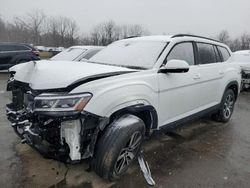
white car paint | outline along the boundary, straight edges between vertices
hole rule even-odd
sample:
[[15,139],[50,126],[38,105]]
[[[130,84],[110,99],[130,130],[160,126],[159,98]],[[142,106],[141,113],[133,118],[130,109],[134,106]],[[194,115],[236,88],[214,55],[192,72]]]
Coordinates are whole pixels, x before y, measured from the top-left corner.
[[243,51],[238,51],[234,52],[232,56],[229,58],[228,62],[236,62],[241,66],[242,70],[245,70],[250,71],[250,50],[241,50]]
[[15,76],[15,80],[21,81],[22,82],[29,83],[30,87],[35,90],[50,89],[60,88],[64,88],[82,79],[95,75],[105,74],[115,72],[119,72],[134,71],[127,68],[110,66],[108,65],[102,65],[84,62],[76,62],[72,65],[72,61],[54,61],[43,60],[35,62],[32,61],[27,63],[19,64],[9,69],[10,72],[16,72]]

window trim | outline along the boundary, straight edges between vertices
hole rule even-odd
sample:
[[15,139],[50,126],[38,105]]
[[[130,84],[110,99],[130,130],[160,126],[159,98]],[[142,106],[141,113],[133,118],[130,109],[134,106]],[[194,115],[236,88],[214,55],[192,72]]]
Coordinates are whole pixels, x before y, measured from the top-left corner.
[[221,57],[216,46],[217,45],[213,45],[214,51],[215,51],[216,59],[216,63],[221,63],[222,61],[221,62]]

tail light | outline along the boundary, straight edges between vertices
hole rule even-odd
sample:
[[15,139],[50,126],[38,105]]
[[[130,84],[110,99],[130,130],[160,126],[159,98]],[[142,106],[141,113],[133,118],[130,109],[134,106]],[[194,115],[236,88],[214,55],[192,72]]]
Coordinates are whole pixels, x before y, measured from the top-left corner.
[[39,56],[39,51],[37,50],[32,50],[32,52],[35,56]]

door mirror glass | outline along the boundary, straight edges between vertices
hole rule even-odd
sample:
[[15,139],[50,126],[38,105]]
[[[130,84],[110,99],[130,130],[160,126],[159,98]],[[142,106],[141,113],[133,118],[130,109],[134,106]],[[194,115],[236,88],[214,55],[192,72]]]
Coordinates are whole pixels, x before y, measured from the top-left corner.
[[184,73],[189,71],[189,65],[186,61],[182,60],[180,60],[172,59],[167,62],[167,64],[160,68],[159,72],[162,73]]

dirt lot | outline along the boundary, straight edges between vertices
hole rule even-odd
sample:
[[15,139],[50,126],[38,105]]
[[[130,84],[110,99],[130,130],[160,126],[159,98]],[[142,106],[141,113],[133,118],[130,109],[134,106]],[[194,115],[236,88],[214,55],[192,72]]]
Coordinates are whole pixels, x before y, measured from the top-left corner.
[[[249,187],[250,179],[250,99],[250,93],[242,93],[237,101],[232,119],[229,123],[225,124],[216,123],[207,118],[189,124],[169,136],[160,133],[154,136],[150,141],[146,141],[144,145],[145,157],[148,162],[157,187]],[[89,188],[110,187],[148,187],[136,162],[132,166],[127,174],[118,181],[111,183],[101,179],[93,171],[89,171],[88,161],[84,161],[80,164],[72,165],[68,165],[52,160],[48,160],[43,158],[35,151],[26,145],[19,144],[17,136],[14,134],[10,125],[5,118],[5,105],[9,100],[9,94],[4,92],[7,74],[0,73],[0,157],[0,171],[1,169],[0,184],[1,187],[85,187]]]

